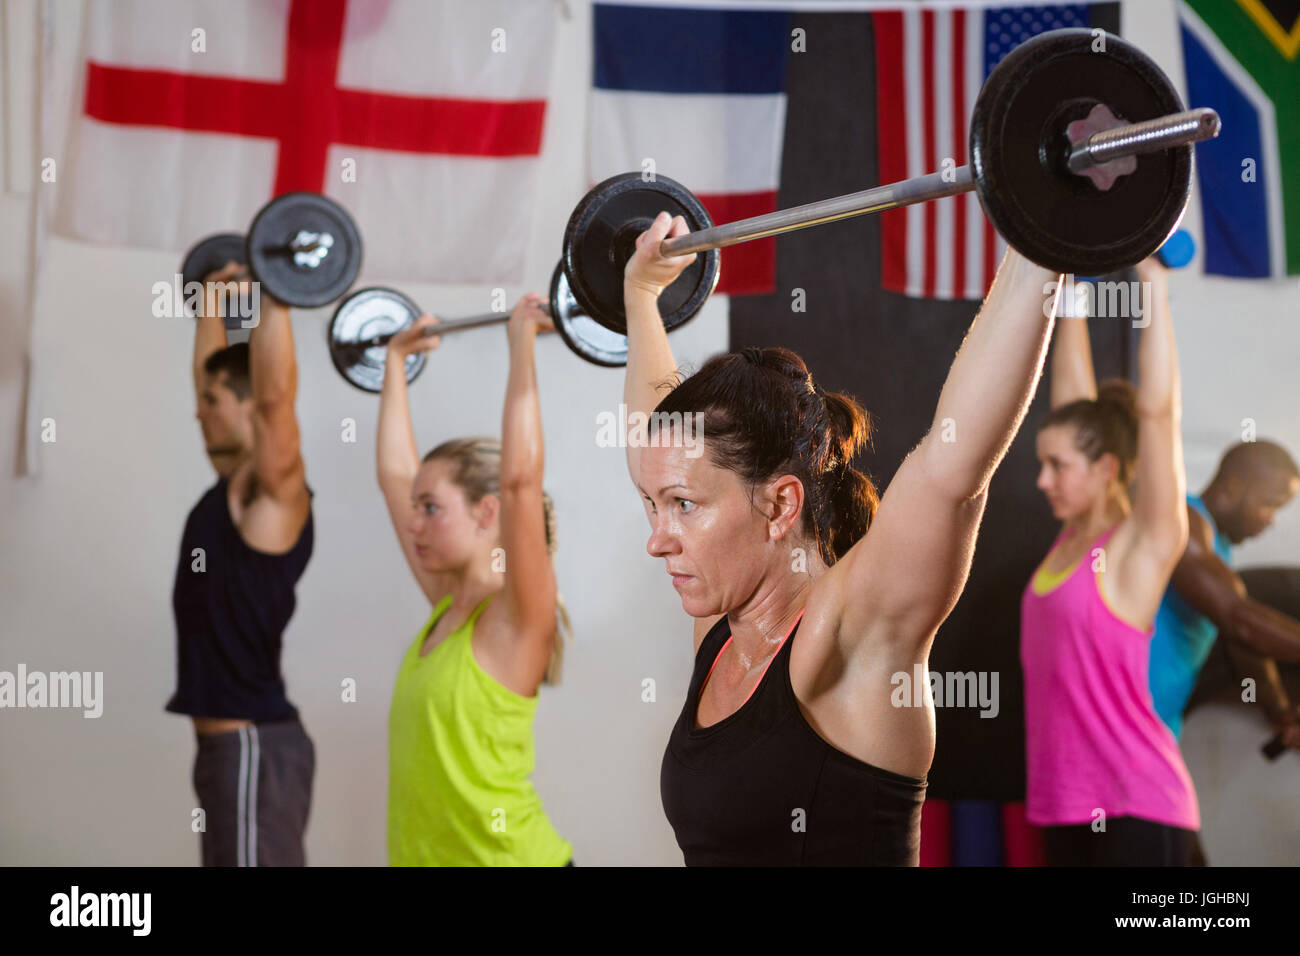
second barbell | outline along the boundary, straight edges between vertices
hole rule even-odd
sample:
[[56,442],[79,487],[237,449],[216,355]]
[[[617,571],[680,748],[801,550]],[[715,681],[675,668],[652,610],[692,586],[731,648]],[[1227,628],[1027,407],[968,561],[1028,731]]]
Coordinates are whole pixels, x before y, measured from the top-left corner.
[[[354,386],[370,392],[381,392],[388,356],[387,347],[392,338],[416,322],[422,313],[418,305],[403,293],[387,287],[367,287],[354,292],[339,304],[328,327],[329,349],[335,369]],[[609,367],[626,365],[627,337],[604,327],[581,311],[571,293],[561,263],[553,271],[546,310],[563,340],[572,351],[588,362]],[[421,333],[430,337],[506,323],[510,312],[490,312],[429,325]],[[421,351],[406,356],[406,381],[412,382],[424,368],[428,353]]]

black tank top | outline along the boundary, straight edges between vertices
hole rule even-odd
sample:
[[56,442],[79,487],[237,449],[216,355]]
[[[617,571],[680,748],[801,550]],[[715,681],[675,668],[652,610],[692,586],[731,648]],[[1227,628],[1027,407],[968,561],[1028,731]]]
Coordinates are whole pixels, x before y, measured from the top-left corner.
[[748,866],[917,865],[919,860],[920,819],[927,781],[883,770],[845,754],[821,738],[801,714],[790,680],[789,663],[797,623],[752,694],[739,710],[711,727],[697,729],[695,724],[701,687],[731,633],[725,615],[701,641],[685,706],[673,728],[661,767],[661,798],[687,865]]
[[[296,709],[287,698],[280,668],[282,634],[296,607],[294,588],[307,563],[313,549],[313,520],[310,511],[297,543],[284,555],[269,555],[246,545],[228,509],[228,479],[222,478],[205,493],[189,515],[183,534],[173,593],[173,605],[178,637],[177,690],[164,709],[192,716],[274,721],[298,717]],[[194,550],[203,549],[202,566]]]

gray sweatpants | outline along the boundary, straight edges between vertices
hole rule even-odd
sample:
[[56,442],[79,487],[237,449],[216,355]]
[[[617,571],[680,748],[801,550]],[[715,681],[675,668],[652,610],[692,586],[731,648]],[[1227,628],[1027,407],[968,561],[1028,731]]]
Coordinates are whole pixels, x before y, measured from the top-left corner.
[[315,766],[314,745],[297,719],[267,723],[254,723],[224,734],[196,734],[198,745],[192,780],[206,822],[201,835],[202,866],[305,866],[304,840]]

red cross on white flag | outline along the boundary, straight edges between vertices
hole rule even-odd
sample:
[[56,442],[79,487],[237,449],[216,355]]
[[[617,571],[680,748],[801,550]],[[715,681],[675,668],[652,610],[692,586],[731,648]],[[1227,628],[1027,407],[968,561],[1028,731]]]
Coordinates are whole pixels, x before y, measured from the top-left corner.
[[255,211],[273,196],[296,190],[319,191],[341,202],[355,216],[365,241],[365,279],[483,282],[521,281],[536,181],[550,71],[554,4],[508,0],[126,0],[93,0],[85,12],[84,91],[69,142],[70,172],[59,197],[55,231],[93,241],[181,251],[210,232],[245,231]]

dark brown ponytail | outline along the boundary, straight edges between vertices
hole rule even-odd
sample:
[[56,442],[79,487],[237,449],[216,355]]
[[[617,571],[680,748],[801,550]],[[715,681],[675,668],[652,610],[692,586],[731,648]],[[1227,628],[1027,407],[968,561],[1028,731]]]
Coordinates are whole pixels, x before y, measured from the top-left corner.
[[867,475],[853,467],[852,462],[859,449],[870,441],[872,424],[868,414],[858,402],[844,393],[824,393],[837,464],[828,471],[826,494],[830,506],[827,524],[830,534],[829,549],[835,560],[843,556],[853,545],[865,535],[879,503],[879,497],[874,484]]
[[653,432],[661,414],[696,413],[714,465],[733,471],[752,486],[786,473],[796,476],[804,486],[804,532],[814,540],[824,563],[832,565],[866,534],[879,500],[872,480],[853,466],[853,459],[871,437],[872,422],[864,407],[845,393],[827,393],[817,386],[802,359],[789,349],[748,347],[742,351],[713,356],[694,374],[681,381],[657,406],[649,424]]
[[1074,447],[1092,463],[1106,453],[1113,454],[1119,462],[1118,483],[1125,488],[1131,483],[1137,458],[1138,430],[1136,407],[1136,391],[1131,383],[1123,379],[1109,379],[1099,384],[1097,400],[1081,399],[1052,410],[1044,421],[1042,428],[1067,425],[1075,428]]

